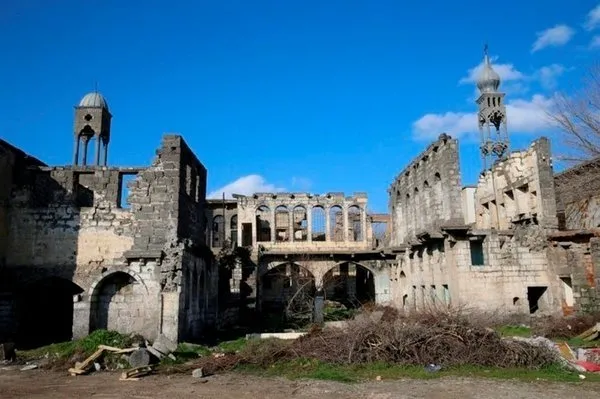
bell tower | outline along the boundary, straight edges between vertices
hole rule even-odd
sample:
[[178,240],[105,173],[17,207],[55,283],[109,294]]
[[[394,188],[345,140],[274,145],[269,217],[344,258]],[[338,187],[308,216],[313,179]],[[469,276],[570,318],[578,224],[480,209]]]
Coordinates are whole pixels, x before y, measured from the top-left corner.
[[[73,165],[77,165],[88,166],[88,164],[99,166],[106,166],[108,157],[108,146],[110,139],[110,128],[112,116],[109,111],[107,103],[103,96],[96,91],[91,93],[86,94],[75,108],[74,125],[74,136]],[[93,163],[88,160],[88,145],[93,138],[96,144]]]
[[505,94],[498,91],[501,82],[500,77],[497,72],[493,69],[490,61],[486,45],[484,51],[484,58],[483,67],[477,81],[477,86],[480,92],[480,95],[476,102],[478,105],[478,122],[481,140],[481,151],[484,171],[491,166],[496,160],[505,158],[509,150],[509,138],[507,130],[507,118],[504,100]]

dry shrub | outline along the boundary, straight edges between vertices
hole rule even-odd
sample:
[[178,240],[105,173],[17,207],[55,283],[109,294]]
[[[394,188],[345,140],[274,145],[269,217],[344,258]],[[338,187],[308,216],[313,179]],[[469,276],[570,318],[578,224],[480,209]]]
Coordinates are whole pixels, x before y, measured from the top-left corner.
[[551,338],[564,338],[569,339],[575,337],[592,327],[597,323],[600,322],[600,314],[595,314],[579,315],[568,317],[552,316],[537,320],[533,323],[532,334]]
[[554,354],[547,349],[533,346],[525,342],[504,340],[493,330],[473,322],[473,314],[454,310],[433,310],[411,315],[400,315],[392,320],[386,320],[382,317],[377,323],[367,317],[349,322],[347,329],[332,329],[306,335],[293,343],[289,349],[299,357],[314,358],[326,362],[340,364],[379,362],[407,365],[441,364],[445,366],[468,365],[507,367],[537,367],[553,363],[555,359]]

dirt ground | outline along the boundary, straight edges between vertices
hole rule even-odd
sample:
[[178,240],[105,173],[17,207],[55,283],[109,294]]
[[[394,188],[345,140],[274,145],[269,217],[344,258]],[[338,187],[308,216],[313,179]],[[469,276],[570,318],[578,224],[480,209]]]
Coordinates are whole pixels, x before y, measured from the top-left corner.
[[540,382],[532,383],[486,379],[446,378],[427,380],[414,380],[376,381],[358,384],[348,384],[326,381],[314,381],[310,380],[292,381],[286,379],[254,377],[235,373],[215,376],[204,379],[196,379],[188,375],[165,376],[161,375],[148,376],[138,381],[119,381],[120,373],[100,372],[85,376],[73,377],[61,373],[38,370],[24,371],[0,369],[0,398],[94,398],[99,399],[132,398],[136,399],[157,398],[177,399],[181,398],[256,399],[274,399],[294,397],[301,398],[369,398],[376,399],[399,398],[504,398],[539,398],[549,399],[558,398],[597,398],[600,393],[600,383],[585,382],[575,383],[560,383]]

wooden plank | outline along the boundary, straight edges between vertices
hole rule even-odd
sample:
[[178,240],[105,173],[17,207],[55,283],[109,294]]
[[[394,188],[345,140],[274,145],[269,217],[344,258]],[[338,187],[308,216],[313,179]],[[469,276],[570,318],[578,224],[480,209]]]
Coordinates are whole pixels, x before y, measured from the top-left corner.
[[120,348],[103,345],[99,345],[98,348],[105,349],[105,350],[117,353],[117,354],[128,353],[132,352],[140,348],[131,347],[133,348]]
[[95,352],[83,362],[75,367],[75,369],[77,369],[85,371],[93,366],[94,361],[100,357],[104,351],[104,349],[100,348],[102,349],[99,349]]

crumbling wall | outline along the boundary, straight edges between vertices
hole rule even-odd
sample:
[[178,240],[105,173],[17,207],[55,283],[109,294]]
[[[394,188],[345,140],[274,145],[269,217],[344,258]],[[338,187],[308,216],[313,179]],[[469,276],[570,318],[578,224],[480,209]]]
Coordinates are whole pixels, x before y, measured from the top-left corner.
[[410,242],[419,234],[438,230],[441,225],[465,224],[462,207],[460,175],[459,168],[458,141],[443,133],[437,141],[433,143],[413,161],[396,177],[389,190],[390,200],[390,212],[392,220],[392,230],[391,245],[397,245]]
[[574,312],[591,313],[600,311],[600,289],[599,285],[600,271],[600,239],[588,233],[566,233],[559,232],[550,235],[550,245],[548,249],[548,259],[549,265],[557,276],[559,287],[559,297],[563,313],[567,315]]
[[[542,229],[523,228],[523,231],[512,233],[506,232],[472,231],[455,232],[445,235],[444,240],[430,240],[406,250],[405,254],[399,256],[397,266],[392,269],[392,279],[394,291],[394,300],[397,306],[408,310],[425,309],[434,306],[464,306],[507,313],[540,315],[556,313],[560,309],[559,296],[559,287],[553,271],[548,268],[545,240]],[[533,298],[531,294],[539,291],[539,298]]]
[[554,176],[554,183],[556,192],[557,208],[557,213],[563,229],[590,229],[600,227],[600,157],[572,168]]
[[556,207],[551,160],[550,143],[548,139],[543,137],[533,142],[528,150],[514,152],[505,160],[495,163],[490,170],[485,171],[480,177],[476,192],[476,222],[477,228],[486,229],[492,228],[501,229],[511,229],[514,223],[533,220],[546,228],[557,228]]
[[[179,135],[165,135],[156,158],[151,166],[142,172],[131,184],[130,200],[135,217],[133,225],[134,237],[134,245],[126,255],[128,262],[150,259],[156,259],[160,285],[161,319],[162,332],[174,340],[191,338],[200,334],[200,327],[206,327],[214,322],[217,306],[216,301],[204,301],[205,297],[215,297],[218,293],[218,270],[212,266],[211,254],[206,247],[204,233],[206,226],[205,217],[206,170]],[[195,287],[200,287],[205,290],[202,295],[191,295],[189,290],[199,292]],[[207,308],[199,315],[194,310]]]
[[238,212],[236,200],[220,200],[214,199],[212,200],[207,200],[207,204],[205,212],[206,228],[205,236],[207,245],[212,248],[213,252],[217,253],[223,246],[224,242],[228,241],[233,244],[234,243],[238,244],[238,230],[240,230],[240,224],[237,215]]
[[132,212],[119,207],[120,180],[124,173],[137,173],[135,169],[125,168],[99,169],[42,167],[29,171],[24,183],[13,188],[10,211],[11,227],[9,244],[12,249],[8,257],[8,264],[12,267],[26,267],[31,278],[38,273],[74,280],[81,287],[88,287],[94,278],[105,269],[123,260],[123,252],[129,249],[133,243]]

